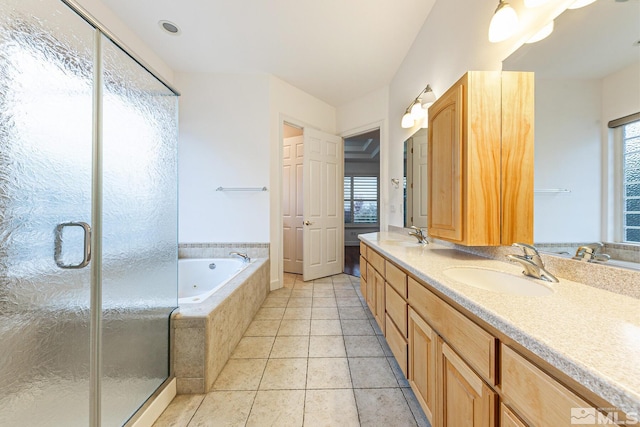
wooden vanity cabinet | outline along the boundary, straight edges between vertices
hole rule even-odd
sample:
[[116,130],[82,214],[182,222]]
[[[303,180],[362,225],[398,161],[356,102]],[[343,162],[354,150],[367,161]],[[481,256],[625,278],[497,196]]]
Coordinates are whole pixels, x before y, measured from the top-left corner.
[[505,403],[501,403],[500,408],[500,427],[528,427],[524,422],[520,420],[520,418],[511,411],[512,410],[503,404]]
[[[385,265],[385,259],[379,254],[372,249],[361,243],[360,248],[360,257],[361,279],[360,286],[361,292],[377,322],[383,332],[385,327],[385,281],[384,277]],[[363,273],[365,278],[363,281]]]
[[428,182],[428,232],[430,236],[468,246],[486,246],[509,245],[515,242],[533,243],[533,171],[534,163],[533,126],[534,96],[533,73],[470,71],[441,96],[429,109]]
[[[583,408],[592,408],[593,406],[540,369],[508,346],[501,344],[501,388],[504,400],[527,424],[522,420],[520,425],[540,427],[559,427],[572,425],[572,410],[579,410]],[[606,424],[616,425],[612,420]]]
[[439,353],[438,368],[438,396],[441,400],[439,407],[440,413],[436,425],[445,426],[494,427],[496,418],[495,403],[498,395],[467,365],[463,359],[459,356],[439,337],[438,342]]
[[409,308],[408,319],[408,373],[407,377],[410,384],[431,425],[435,427],[434,414],[435,410],[436,382],[437,335],[433,330],[413,309]]
[[[586,400],[535,364],[524,349],[515,350],[503,342],[499,332],[490,333],[479,319],[450,303],[428,284],[412,277],[392,262],[370,248],[361,246],[361,260],[366,266],[365,286],[367,303],[379,322],[390,347],[427,417],[434,427],[462,426],[541,427],[554,427],[571,426],[571,408],[594,408]],[[605,415],[599,414],[604,423],[615,425],[615,420],[607,421]]]

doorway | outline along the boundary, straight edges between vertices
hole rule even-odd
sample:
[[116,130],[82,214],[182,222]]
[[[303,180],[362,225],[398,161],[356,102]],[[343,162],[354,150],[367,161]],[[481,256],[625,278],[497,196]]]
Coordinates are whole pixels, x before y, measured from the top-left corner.
[[302,129],[286,123],[283,127],[283,168],[282,172],[283,192],[282,210],[283,220],[283,269],[285,273],[303,274],[303,170],[304,140]]
[[375,232],[380,231],[380,128],[344,138],[344,208],[345,230],[345,264],[344,273],[359,276],[359,234]]
[[305,281],[338,274],[343,270],[343,254],[344,242],[342,201],[343,197],[342,181],[344,161],[343,141],[341,137],[310,128],[302,128],[283,122],[283,150],[282,167],[283,179],[283,272],[301,272]]

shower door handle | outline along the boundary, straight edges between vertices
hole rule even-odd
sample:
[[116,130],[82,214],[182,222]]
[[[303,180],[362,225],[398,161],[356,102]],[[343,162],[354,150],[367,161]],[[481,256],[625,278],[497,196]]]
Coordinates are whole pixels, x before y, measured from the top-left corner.
[[[54,259],[57,266],[63,269],[77,269],[86,267],[89,263],[91,259],[91,229],[90,225],[84,222],[65,222],[57,225],[55,231],[55,240]],[[77,264],[65,264],[61,258],[62,257],[63,231],[64,227],[82,227],[84,234],[84,239],[83,258],[81,262]]]

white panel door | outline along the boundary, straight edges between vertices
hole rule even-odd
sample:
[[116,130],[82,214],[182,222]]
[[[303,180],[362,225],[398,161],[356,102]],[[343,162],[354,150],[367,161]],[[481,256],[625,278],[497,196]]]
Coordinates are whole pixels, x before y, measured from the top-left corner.
[[303,208],[304,212],[303,245],[303,279],[306,281],[341,273],[343,269],[344,259],[344,233],[343,184],[344,150],[341,138],[312,129],[304,128],[304,197]]
[[284,138],[283,151],[283,266],[284,272],[302,274],[303,270],[302,260],[303,256],[303,249],[302,245],[303,239],[303,199],[302,194],[303,172],[303,158],[304,154],[303,141],[303,136]]
[[428,146],[426,137],[422,138],[414,138],[413,143],[413,177],[414,183],[413,206],[413,225],[424,228],[427,228],[427,196],[428,192],[427,177],[427,160]]

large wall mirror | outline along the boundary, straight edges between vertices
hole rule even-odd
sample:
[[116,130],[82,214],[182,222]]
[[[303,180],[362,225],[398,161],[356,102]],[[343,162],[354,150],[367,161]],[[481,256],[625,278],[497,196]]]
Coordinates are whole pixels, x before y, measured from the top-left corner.
[[[503,70],[535,71],[535,191],[534,242],[545,250],[573,256],[578,246],[593,242],[605,242],[603,252],[612,256],[611,264],[640,268],[640,251],[640,238],[634,242],[634,236],[640,235],[640,125],[636,126],[639,138],[628,140],[624,153],[621,127],[610,128],[608,123],[640,112],[640,0],[600,0],[584,8],[566,11],[555,20],[555,31],[547,38],[537,43],[524,45],[503,62]],[[633,178],[639,182],[634,187]],[[632,128],[626,135],[633,135]]]
[[404,142],[404,172],[403,193],[404,225],[407,228],[413,226],[421,228],[427,228],[427,174],[428,128],[420,128],[417,132]]

